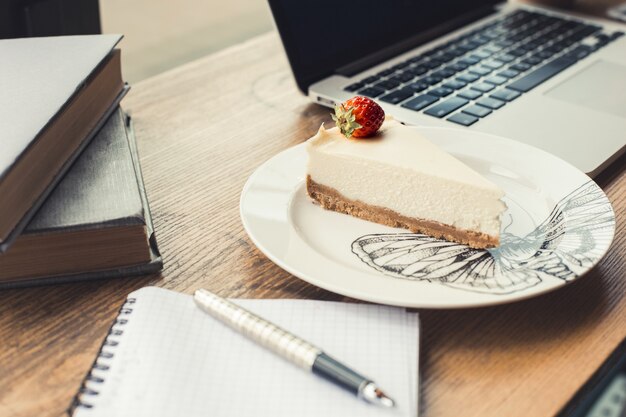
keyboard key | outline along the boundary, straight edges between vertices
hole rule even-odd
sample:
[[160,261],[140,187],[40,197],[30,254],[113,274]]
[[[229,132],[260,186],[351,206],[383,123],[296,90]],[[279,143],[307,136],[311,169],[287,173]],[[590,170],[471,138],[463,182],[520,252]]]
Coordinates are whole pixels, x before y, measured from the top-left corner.
[[459,93],[458,96],[469,100],[473,100],[481,96],[483,94],[480,92],[475,90],[469,89]]
[[488,61],[483,61],[482,64],[484,66],[492,69],[496,69],[500,68],[505,64],[501,61],[497,60],[486,60]]
[[492,110],[486,107],[478,105],[473,105],[463,109],[463,113],[464,112],[477,117],[483,117],[491,113],[493,111]]
[[449,121],[465,126],[469,126],[473,124],[479,120],[478,118],[468,114],[461,112],[454,115],[447,119]]
[[453,97],[448,99],[443,102],[432,107],[425,111],[425,114],[441,118],[467,104],[468,100],[463,99],[459,97]]
[[359,91],[358,94],[361,95],[373,98],[375,98],[379,96],[385,92],[384,90],[376,87],[369,87]]
[[499,46],[495,44],[489,44],[482,49],[492,53],[496,53],[502,50],[502,47]]
[[431,75],[418,80],[421,82],[428,83],[426,84],[432,85],[436,84],[442,81],[442,79],[443,78],[432,75]]
[[494,70],[492,69],[487,67],[481,66],[477,66],[479,67],[474,67],[469,70],[470,72],[480,76],[484,76],[492,72]]
[[399,83],[405,83],[414,79],[415,77],[414,75],[407,73],[401,73],[393,76],[394,77],[389,78],[389,80],[398,82]]
[[515,99],[521,95],[522,94],[518,92],[507,88],[504,88],[492,94],[491,95],[490,97],[505,101],[511,101]]
[[572,44],[564,40],[561,40],[553,44],[551,48],[553,48],[558,52],[562,51],[571,45]]
[[452,64],[445,68],[447,69],[456,72],[454,73],[462,71],[468,68],[471,65],[462,62],[460,61],[457,62]]
[[530,65],[528,66],[533,66],[538,64],[542,62],[542,59],[536,56],[531,56],[527,58],[521,61],[521,62]]
[[[494,31],[488,31],[483,33],[483,36],[485,36],[493,40],[499,37],[499,34]],[[496,44],[490,44],[485,47],[485,49],[495,52],[496,52],[502,49],[503,48]]]
[[456,74],[456,71],[446,68],[444,68],[440,70],[433,73],[432,76],[438,77],[442,79],[444,79],[452,76]]
[[496,41],[495,44],[503,48],[509,47],[515,43],[513,40],[507,39],[502,39],[504,40]]
[[480,45],[477,43],[470,40],[465,40],[458,46],[468,51],[473,50],[479,47]]
[[407,72],[416,76],[420,76],[424,74],[428,71],[428,68],[420,65],[418,66],[412,67],[405,69],[405,72]]
[[451,60],[455,59],[455,55],[445,52],[443,52],[436,55],[436,58],[442,61],[447,62],[451,61]]
[[497,74],[498,76],[508,78],[513,78],[520,74],[519,73],[519,72],[512,69],[508,69],[506,70],[501,72]]
[[503,63],[508,63],[516,59],[516,57],[510,54],[502,54],[504,55],[499,55],[496,57],[498,61],[505,62]]
[[495,88],[494,85],[482,82],[480,83],[478,83],[471,86],[472,89],[477,90],[483,93],[489,92]]
[[375,76],[370,76],[362,80],[361,82],[366,84],[370,84],[375,82],[379,80],[380,78],[380,76],[373,75]]
[[438,67],[443,64],[443,62],[436,59],[430,59],[422,64],[429,69],[434,69]]
[[390,90],[394,89],[399,86],[400,83],[396,81],[390,80],[383,80],[374,85],[374,87],[386,90]]
[[477,101],[476,103],[483,106],[493,109],[498,109],[503,106],[506,102],[496,99],[484,97]]
[[395,72],[394,70],[390,69],[386,69],[382,71],[381,71],[376,74],[378,76],[387,76]]
[[[511,32],[504,35],[504,39],[510,40],[511,41],[515,43],[522,41],[525,37],[525,34],[522,32],[514,32],[516,33]],[[518,45],[518,48],[520,48],[520,45]]]
[[493,40],[497,38],[499,33],[494,30],[483,30],[480,36],[485,36],[483,37],[490,39],[488,40]]
[[575,60],[566,58],[558,58],[542,66],[509,85],[508,87],[514,90],[522,92],[527,92],[538,85],[572,65],[576,62]]
[[518,45],[517,48],[527,53],[528,53],[534,50],[536,46],[537,45],[535,45],[531,43],[522,43]]
[[443,88],[444,87],[455,90],[461,89],[467,85],[466,82],[460,81],[458,79],[456,80],[452,80],[447,82],[443,84]]
[[526,71],[531,68],[531,65],[530,65],[523,63],[520,62],[511,66],[510,69],[516,70],[517,71],[522,72]]
[[418,111],[426,107],[439,100],[439,98],[437,97],[426,94],[423,94],[408,101],[402,104],[402,108],[403,107],[413,110]]
[[583,45],[579,45],[566,54],[565,57],[571,58],[574,59],[579,60],[584,58],[590,54],[592,50],[590,47]]
[[516,48],[517,49],[510,50],[509,49],[508,54],[518,57],[525,55],[528,52],[522,49]]
[[409,89],[401,89],[392,92],[379,98],[381,99],[379,100],[393,104],[397,104],[413,96],[414,92]]
[[353,92],[360,89],[364,87],[366,85],[362,82],[358,82],[347,86],[347,87],[344,88],[345,91]]
[[552,56],[555,54],[548,50],[542,50],[538,52],[535,55],[543,60],[554,57]]
[[418,81],[407,85],[407,86],[404,87],[410,89],[415,93],[420,92],[428,88],[429,88],[429,84],[428,84],[421,82]]
[[530,41],[532,42],[527,42],[522,44],[517,47],[523,49],[527,52],[531,52],[538,48],[540,44],[541,43],[534,41]]
[[445,51],[446,53],[451,55],[456,58],[457,57],[464,55],[467,51],[466,49],[454,46],[454,47],[449,48]]
[[433,95],[440,97],[444,97],[450,95],[453,91],[453,89],[447,88],[442,86],[431,90],[427,93]]
[[458,63],[461,63],[468,66],[473,65],[481,61],[481,59],[477,57],[467,56],[469,57],[465,57],[458,61]]
[[[474,49],[462,43],[457,43],[454,47],[455,52],[456,50],[457,57],[461,56],[470,51]],[[476,49],[479,45],[477,44],[472,42],[472,45],[476,45]]]
[[457,80],[468,83],[473,82],[479,79],[481,77],[477,75],[470,73],[466,73],[457,77]]
[[482,60],[487,58],[492,55],[492,53],[484,50],[478,50],[480,51],[476,51],[469,57],[473,57],[477,59]]
[[560,53],[562,50],[562,48],[561,48],[554,45],[546,47],[544,50],[541,51],[542,53],[545,52],[549,53],[553,55]]
[[481,45],[487,44],[490,40],[489,38],[482,36],[478,35],[480,36],[476,36],[471,39],[472,41]]
[[484,79],[485,82],[496,85],[500,85],[504,83],[509,80],[506,78],[495,75]]

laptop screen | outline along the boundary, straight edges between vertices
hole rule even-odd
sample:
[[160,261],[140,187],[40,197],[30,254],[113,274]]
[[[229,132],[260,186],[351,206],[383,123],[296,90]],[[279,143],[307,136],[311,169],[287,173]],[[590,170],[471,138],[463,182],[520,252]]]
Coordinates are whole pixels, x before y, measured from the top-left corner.
[[305,0],[269,0],[270,5],[298,85],[305,93],[309,85],[331,74],[338,69],[395,44],[405,41],[444,23],[469,13],[484,9],[501,1],[486,0]]

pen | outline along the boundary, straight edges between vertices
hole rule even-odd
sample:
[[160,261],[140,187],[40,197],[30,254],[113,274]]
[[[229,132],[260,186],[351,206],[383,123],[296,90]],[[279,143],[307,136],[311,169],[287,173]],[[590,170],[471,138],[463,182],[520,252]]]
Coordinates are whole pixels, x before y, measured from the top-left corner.
[[326,354],[317,347],[239,306],[204,289],[195,291],[194,298],[196,305],[205,312],[243,335],[303,369],[314,373],[348,390],[360,398],[370,403],[390,408],[395,406],[394,401],[388,396],[370,379],[365,377]]

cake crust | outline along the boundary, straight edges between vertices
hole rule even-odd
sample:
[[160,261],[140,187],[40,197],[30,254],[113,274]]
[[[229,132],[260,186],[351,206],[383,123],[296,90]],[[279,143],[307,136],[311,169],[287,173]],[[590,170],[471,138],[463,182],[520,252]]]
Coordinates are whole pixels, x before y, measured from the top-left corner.
[[308,195],[325,209],[343,213],[366,220],[393,227],[407,229],[414,233],[421,233],[431,236],[468,245],[473,248],[481,249],[499,246],[499,238],[474,231],[460,229],[434,221],[408,217],[386,208],[366,204],[362,202],[349,199],[333,188],[314,182],[308,174],[306,185]]

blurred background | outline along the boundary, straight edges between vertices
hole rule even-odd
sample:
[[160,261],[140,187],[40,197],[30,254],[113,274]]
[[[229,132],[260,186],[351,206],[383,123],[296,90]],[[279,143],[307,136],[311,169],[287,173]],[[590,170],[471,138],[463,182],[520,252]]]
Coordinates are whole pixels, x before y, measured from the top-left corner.
[[122,43],[125,79],[131,84],[255,36],[273,29],[273,24],[268,4],[265,0],[93,0],[0,0],[0,39],[5,38],[100,33],[114,33],[125,34]]
[[208,0],[100,0],[100,8],[103,33],[121,33],[125,35],[123,43],[125,79],[132,83],[258,35],[273,29],[273,24],[269,8],[265,0],[232,0],[228,1]]
[[[91,33],[120,33],[125,35],[122,45],[124,63],[123,68],[125,79],[131,84],[211,53],[246,40],[273,29],[272,17],[266,0],[97,0],[0,0],[0,38]],[[610,6],[625,2],[626,0],[534,0],[555,7],[603,16]]]

